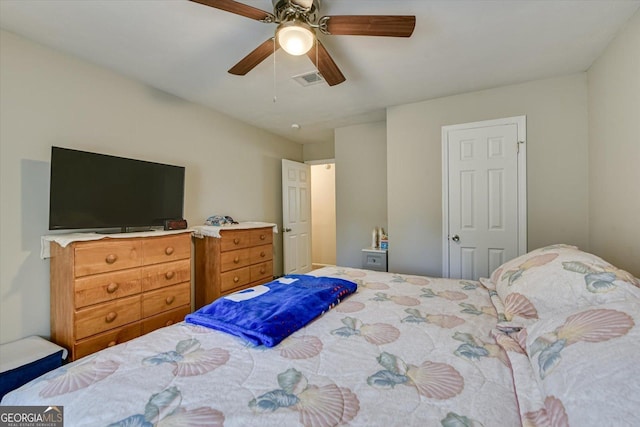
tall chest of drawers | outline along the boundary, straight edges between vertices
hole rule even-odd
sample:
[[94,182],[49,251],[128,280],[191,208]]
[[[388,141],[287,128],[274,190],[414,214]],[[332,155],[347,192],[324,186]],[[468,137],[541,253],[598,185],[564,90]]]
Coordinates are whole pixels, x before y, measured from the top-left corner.
[[195,246],[195,308],[197,309],[224,295],[271,281],[273,277],[273,227],[261,227],[259,228],[222,230],[219,237],[205,236],[201,238],[194,238]]
[[189,232],[154,237],[108,238],[92,241],[75,241],[64,247],[55,242],[51,242],[51,340],[68,349],[71,361],[102,349],[131,339],[159,328],[182,320],[191,310],[191,241]]

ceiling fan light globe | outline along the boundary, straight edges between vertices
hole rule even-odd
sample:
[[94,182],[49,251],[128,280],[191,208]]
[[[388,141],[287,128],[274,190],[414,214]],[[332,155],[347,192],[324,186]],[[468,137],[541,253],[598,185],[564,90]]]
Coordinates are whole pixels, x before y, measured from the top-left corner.
[[278,43],[285,51],[291,55],[297,56],[305,54],[314,46],[315,36],[311,29],[299,23],[286,23],[290,25],[282,25],[278,28],[277,35],[276,34]]

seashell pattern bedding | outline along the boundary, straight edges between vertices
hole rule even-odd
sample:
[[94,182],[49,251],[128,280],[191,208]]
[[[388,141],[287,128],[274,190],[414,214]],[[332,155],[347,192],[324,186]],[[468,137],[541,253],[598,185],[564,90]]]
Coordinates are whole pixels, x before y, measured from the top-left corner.
[[325,427],[338,425],[365,426],[402,426],[421,425],[467,426],[520,425],[508,358],[490,335],[498,320],[486,289],[478,282],[431,278],[326,266],[309,274],[345,278],[358,282],[358,291],[331,310],[272,348],[250,346],[239,338],[202,327],[183,323],[170,326],[66,365],[5,396],[2,405],[64,405],[65,425],[123,426],[179,425],[184,426],[302,426]]
[[485,279],[474,281],[435,278],[328,266],[309,274],[342,278],[358,283],[358,291],[272,348],[250,345],[235,336],[185,323],[175,324],[61,367],[4,396],[2,405],[64,405],[65,425],[116,426],[338,426],[438,426],[451,427],[508,426],[545,427],[590,426],[640,426],[640,280],[593,255],[568,245],[551,245],[506,262]]

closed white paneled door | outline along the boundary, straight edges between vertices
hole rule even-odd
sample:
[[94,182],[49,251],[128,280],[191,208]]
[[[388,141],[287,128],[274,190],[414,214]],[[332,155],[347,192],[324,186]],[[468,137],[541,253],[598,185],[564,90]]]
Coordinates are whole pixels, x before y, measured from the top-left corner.
[[480,277],[488,277],[493,270],[506,261],[526,252],[526,186],[524,133],[525,117],[512,118],[443,127],[443,164],[444,238],[443,275],[447,277],[476,280]]
[[312,267],[311,260],[311,203],[310,166],[305,164],[283,159],[282,164],[283,225],[283,246],[284,274],[302,274],[310,271]]

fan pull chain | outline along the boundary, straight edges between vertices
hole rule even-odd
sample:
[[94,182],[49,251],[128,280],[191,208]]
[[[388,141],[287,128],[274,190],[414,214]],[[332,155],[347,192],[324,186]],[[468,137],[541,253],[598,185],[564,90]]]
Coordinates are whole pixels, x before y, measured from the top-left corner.
[[316,63],[315,61],[317,72],[321,75],[321,73],[319,69],[319,65],[318,58],[319,57],[318,50],[318,43],[317,37],[315,41],[315,45]]
[[277,90],[276,80],[277,82],[276,75],[276,44],[277,42],[275,38],[273,40],[273,103],[277,103],[277,95],[276,88]]

